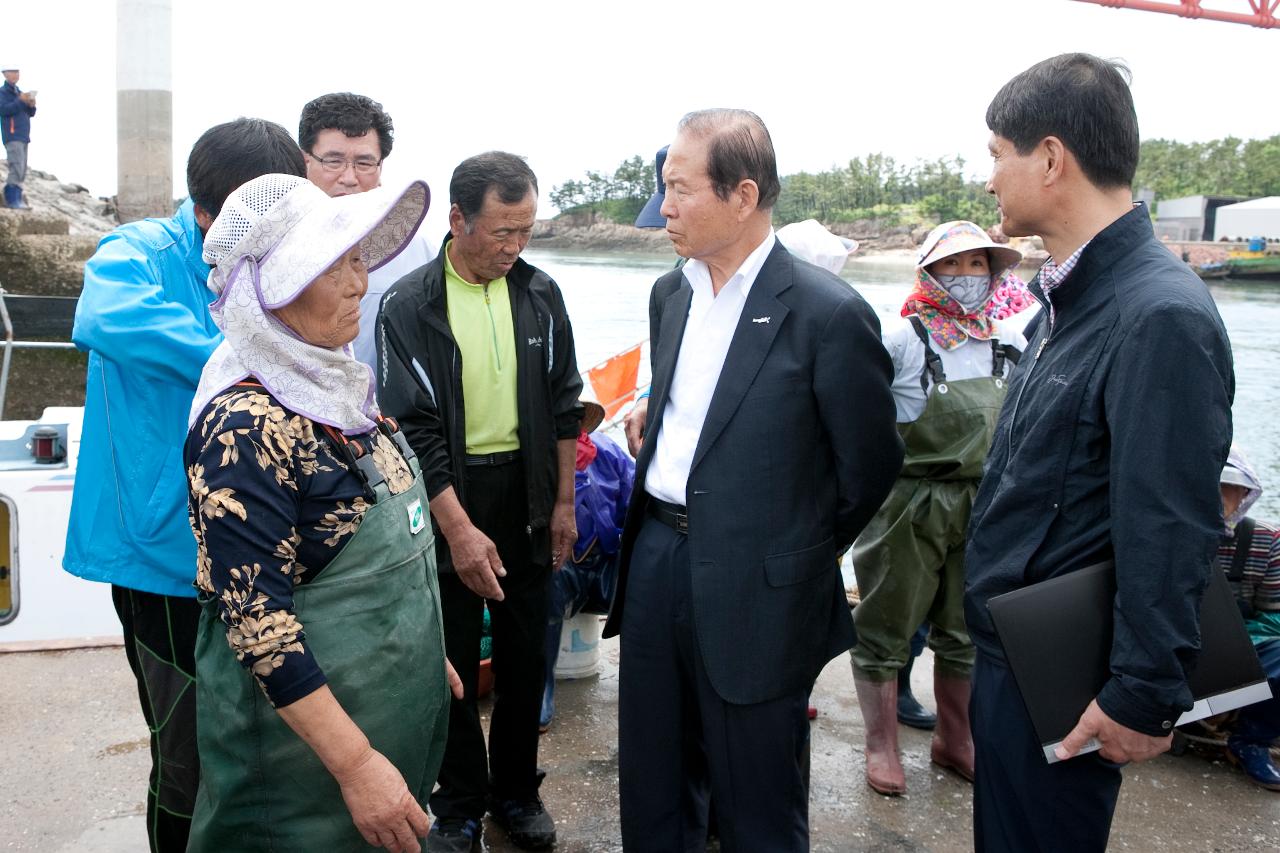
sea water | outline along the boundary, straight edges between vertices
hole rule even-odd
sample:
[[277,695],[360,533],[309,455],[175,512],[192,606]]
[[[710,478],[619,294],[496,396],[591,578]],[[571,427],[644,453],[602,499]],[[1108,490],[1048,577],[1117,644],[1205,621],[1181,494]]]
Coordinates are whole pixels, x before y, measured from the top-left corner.
[[[1233,409],[1235,438],[1255,466],[1264,485],[1264,493],[1251,515],[1280,521],[1280,395],[1275,388],[1280,379],[1280,283],[1215,283],[1210,288],[1231,339],[1235,363],[1236,391]],[[579,366],[584,370],[648,337],[648,306],[650,287],[656,278],[674,266],[675,255],[536,249],[525,251],[525,258],[555,278],[563,291],[574,332]],[[884,318],[897,315],[913,276],[909,259],[855,259],[846,265],[843,275]],[[642,380],[647,380],[648,365],[641,366]]]

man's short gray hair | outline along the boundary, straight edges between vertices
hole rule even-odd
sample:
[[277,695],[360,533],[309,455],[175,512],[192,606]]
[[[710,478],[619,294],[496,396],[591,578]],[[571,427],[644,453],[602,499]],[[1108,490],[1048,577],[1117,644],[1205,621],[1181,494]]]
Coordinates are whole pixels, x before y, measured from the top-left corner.
[[677,132],[709,140],[707,171],[714,190],[720,199],[726,200],[742,180],[749,179],[756,183],[759,191],[758,208],[765,210],[772,208],[780,192],[780,182],[777,171],[775,154],[770,134],[759,116],[747,110],[717,108],[692,112],[682,117]]

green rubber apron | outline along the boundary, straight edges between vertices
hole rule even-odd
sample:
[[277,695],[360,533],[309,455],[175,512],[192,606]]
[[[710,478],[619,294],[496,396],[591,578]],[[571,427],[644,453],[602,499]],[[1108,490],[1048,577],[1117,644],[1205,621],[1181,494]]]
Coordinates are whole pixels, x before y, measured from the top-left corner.
[[[416,478],[412,488],[393,496],[372,465],[360,466],[376,498],[354,535],[314,581],[294,589],[294,611],[304,627],[307,643],[341,706],[378,750],[395,765],[425,810],[444,754],[449,704],[432,526],[426,515],[428,503],[417,460],[405,453]],[[188,852],[323,850],[327,853],[371,850],[353,824],[338,785],[308,745],[287,726],[227,645],[226,626],[219,618],[216,599],[201,595],[203,608],[197,641],[197,720],[201,775]]]
[[926,618],[933,625],[930,640],[939,670],[967,676],[974,654],[963,620],[963,546],[970,512],[1006,389],[1005,363],[1017,359],[1017,350],[992,340],[992,375],[949,382],[919,318],[911,316],[912,324],[925,346],[925,367],[920,381],[927,394],[925,409],[915,421],[898,425],[906,450],[903,468],[887,499],[855,543],[852,556],[862,601],[853,613],[859,640],[852,657],[862,676],[874,680],[889,680],[907,661],[911,636]]

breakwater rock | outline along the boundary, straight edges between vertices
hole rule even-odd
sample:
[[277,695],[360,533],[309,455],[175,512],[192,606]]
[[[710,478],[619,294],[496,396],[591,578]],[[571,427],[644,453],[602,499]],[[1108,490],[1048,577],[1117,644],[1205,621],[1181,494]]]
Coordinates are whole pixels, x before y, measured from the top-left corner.
[[[70,341],[69,323],[41,323],[38,329],[24,325],[23,320],[48,313],[70,318],[70,307],[82,288],[84,262],[92,255],[100,238],[117,225],[111,201],[93,197],[82,185],[61,183],[54,175],[29,169],[25,189],[29,210],[0,209],[0,287],[4,288],[13,321],[14,341]],[[84,403],[85,354],[69,349],[34,349],[14,348],[4,408],[5,419],[29,419],[37,417],[46,406],[78,406]],[[7,165],[0,160],[0,180],[7,176]]]
[[579,249],[608,251],[670,252],[670,242],[663,229],[643,229],[602,220],[593,221],[552,219],[536,221],[530,244],[532,248],[561,249]]

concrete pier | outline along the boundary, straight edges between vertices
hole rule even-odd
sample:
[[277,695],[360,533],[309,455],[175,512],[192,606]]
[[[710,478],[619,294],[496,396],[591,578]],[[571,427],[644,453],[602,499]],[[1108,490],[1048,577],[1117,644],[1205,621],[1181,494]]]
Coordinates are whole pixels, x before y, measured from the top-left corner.
[[117,0],[117,91],[118,209],[120,221],[125,222],[151,216],[167,216],[173,213],[172,137],[172,13],[170,0]]
[[[6,850],[48,853],[127,853],[146,850],[143,801],[149,764],[146,730],[122,648],[0,655],[0,720],[4,720],[5,758],[0,763],[0,827],[7,828],[0,845]],[[929,733],[899,729],[909,793],[890,799],[874,794],[864,782],[863,729],[847,657],[841,656],[826,667],[812,695],[820,714],[812,724],[811,849],[817,853],[876,851],[900,853],[961,853],[972,849],[971,785],[929,763]],[[1110,844],[1112,851],[1253,851],[1280,848],[1280,795],[1252,786],[1216,752],[1160,757],[1126,770]],[[616,726],[618,643],[603,642],[603,669],[597,677],[558,684],[556,720],[541,742],[540,764],[549,773],[540,793],[559,825],[557,853],[613,853],[621,850],[618,824]],[[927,651],[915,668],[913,682],[920,701],[932,708],[931,656]],[[517,849],[486,819],[484,849],[492,853],[514,853]],[[486,726],[491,704],[480,706]]]

